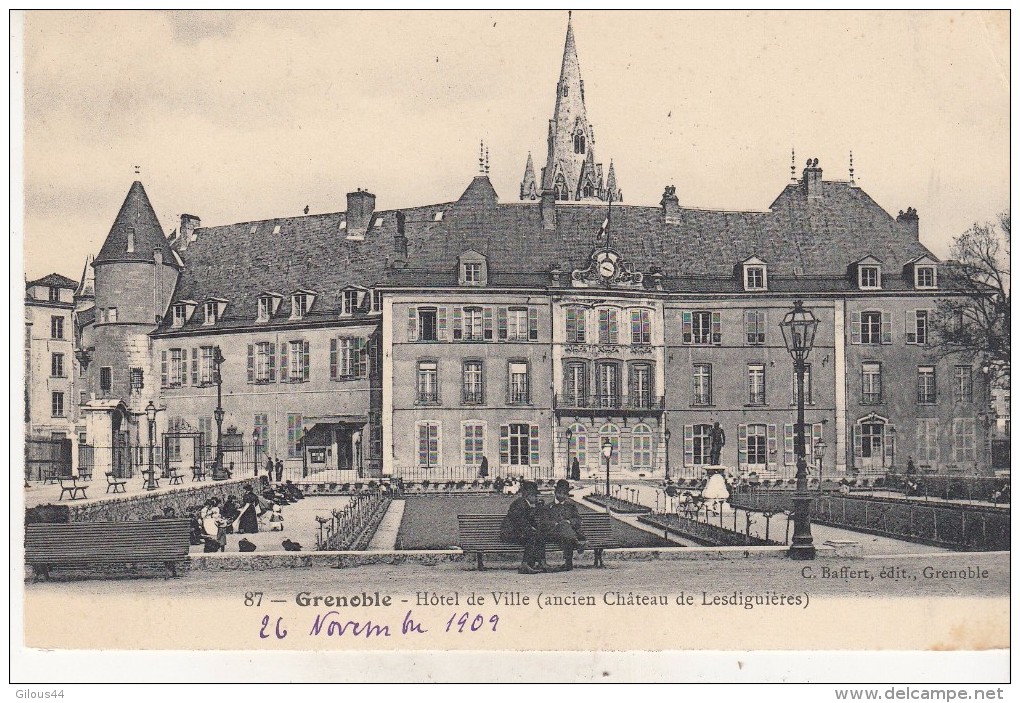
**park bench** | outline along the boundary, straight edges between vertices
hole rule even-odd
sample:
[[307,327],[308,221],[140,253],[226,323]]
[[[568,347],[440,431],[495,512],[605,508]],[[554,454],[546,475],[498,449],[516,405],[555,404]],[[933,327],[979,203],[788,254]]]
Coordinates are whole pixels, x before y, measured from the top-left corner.
[[170,575],[177,576],[176,566],[187,559],[190,547],[190,519],[172,519],[145,521],[88,522],[64,524],[40,523],[26,525],[25,544],[25,562],[33,568],[37,577],[48,578],[50,569],[56,567],[88,567],[116,564],[164,563]]
[[191,467],[193,477],[192,480],[193,482],[198,481],[205,481],[206,473],[203,467],[197,465]]
[[87,482],[92,480],[92,468],[87,466],[81,466],[78,471],[78,478],[83,481]]
[[61,488],[61,492],[58,500],[63,500],[65,494],[68,494],[70,500],[87,499],[86,491],[88,486],[78,482],[77,477],[57,477]]
[[107,481],[107,493],[113,492],[114,493],[122,493],[126,492],[126,479],[119,479],[111,472],[106,472],[105,474]]
[[168,477],[170,485],[182,485],[184,477],[175,467],[175,469],[171,469]]
[[50,469],[44,471],[43,484],[56,484],[61,477],[63,476],[58,469]]
[[[483,554],[506,553],[523,554],[523,546],[503,541],[500,537],[501,528],[505,515],[499,514],[460,514],[458,518],[459,541],[458,546],[467,554],[475,553],[478,571],[484,569]],[[586,549],[592,549],[594,556],[594,567],[604,567],[602,557],[604,549],[620,546],[612,534],[610,514],[605,513],[581,512],[582,529],[587,539]],[[549,542],[546,547],[559,548],[554,542]]]

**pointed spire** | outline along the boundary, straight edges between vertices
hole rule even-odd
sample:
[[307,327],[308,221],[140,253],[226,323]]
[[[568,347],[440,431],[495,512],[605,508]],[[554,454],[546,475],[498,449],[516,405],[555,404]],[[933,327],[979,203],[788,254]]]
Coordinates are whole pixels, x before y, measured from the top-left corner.
[[606,183],[607,199],[619,202],[621,199],[621,195],[618,186],[616,177],[614,164],[612,160],[611,160],[607,176]]
[[539,196],[531,151],[529,151],[523,178],[520,187],[520,200],[537,200]]
[[87,258],[80,280],[79,285],[74,294],[75,298],[95,298],[95,282],[94,271],[92,265],[94,258],[90,253]]
[[[99,254],[93,263],[98,264],[115,261],[140,261],[151,262],[156,248],[164,248],[168,245],[165,235],[141,182],[136,180],[132,184]],[[129,246],[129,240],[133,246]]]

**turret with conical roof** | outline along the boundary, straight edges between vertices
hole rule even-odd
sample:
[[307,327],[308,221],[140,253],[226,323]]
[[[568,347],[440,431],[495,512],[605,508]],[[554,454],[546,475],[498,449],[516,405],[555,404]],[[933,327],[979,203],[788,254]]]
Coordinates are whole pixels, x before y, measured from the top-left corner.
[[537,200],[539,196],[532,156],[529,150],[524,175],[520,188],[520,200]]

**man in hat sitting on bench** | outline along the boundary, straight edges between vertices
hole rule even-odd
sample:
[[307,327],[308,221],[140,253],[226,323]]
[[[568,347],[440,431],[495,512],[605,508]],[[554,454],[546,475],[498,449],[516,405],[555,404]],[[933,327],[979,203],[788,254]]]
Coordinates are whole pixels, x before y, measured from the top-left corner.
[[555,484],[554,493],[554,503],[546,508],[546,516],[545,533],[550,541],[556,542],[562,547],[564,556],[564,564],[554,569],[556,571],[568,571],[573,569],[573,553],[575,549],[582,554],[586,545],[586,539],[582,529],[582,522],[577,505],[570,497],[571,486],[567,480],[561,479]]
[[540,527],[538,509],[538,485],[531,481],[525,481],[521,486],[520,493],[510,506],[509,510],[501,525],[500,538],[505,541],[522,545],[525,549],[518,572],[524,574],[542,573],[549,569],[545,559],[545,534]]

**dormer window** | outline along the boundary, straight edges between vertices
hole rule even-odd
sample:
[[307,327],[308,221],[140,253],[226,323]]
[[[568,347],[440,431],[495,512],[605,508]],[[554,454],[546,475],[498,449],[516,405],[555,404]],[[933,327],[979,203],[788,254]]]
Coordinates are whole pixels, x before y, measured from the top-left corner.
[[51,302],[60,302],[60,289],[54,286],[50,286],[48,290],[48,300]]
[[859,288],[864,289],[877,289],[881,288],[881,270],[880,266],[869,264],[861,264],[858,269],[858,277]]
[[383,225],[384,219],[382,216],[378,217],[374,220],[374,226],[375,228],[379,228]]
[[281,226],[279,225],[275,225],[272,231],[273,236],[274,235],[279,235],[281,231]]
[[432,220],[438,222],[443,220],[444,215],[444,211],[440,210],[435,213]]
[[258,297],[258,311],[257,322],[268,322],[276,312],[281,300],[282,296],[272,293],[264,293]]
[[920,266],[915,266],[914,270],[915,276],[915,287],[919,289],[933,289],[937,287],[936,267],[931,265],[924,265]]
[[341,303],[342,307],[341,311],[343,315],[353,315],[357,309],[359,305],[360,292],[356,288],[342,291]]
[[382,312],[383,300],[383,295],[381,290],[373,290],[371,296],[371,312],[376,313]]
[[221,311],[220,306],[224,304],[220,301],[215,300],[205,301],[203,308],[203,315],[204,317],[203,324],[209,325],[214,324],[218,321]]
[[476,284],[481,282],[482,278],[482,266],[481,262],[468,262],[463,264],[463,279],[465,284]]
[[767,290],[766,277],[766,270],[764,266],[760,265],[749,265],[744,267],[744,289],[749,291],[756,290]]
[[302,292],[292,295],[292,308],[291,319],[300,319],[306,315],[310,306],[310,302],[308,294]]
[[459,263],[459,285],[472,286],[483,286],[487,284],[487,262],[484,256],[475,251],[469,251],[462,254],[458,257]]
[[172,327],[183,327],[187,320],[187,306],[183,303],[178,303],[173,306],[172,313]]

